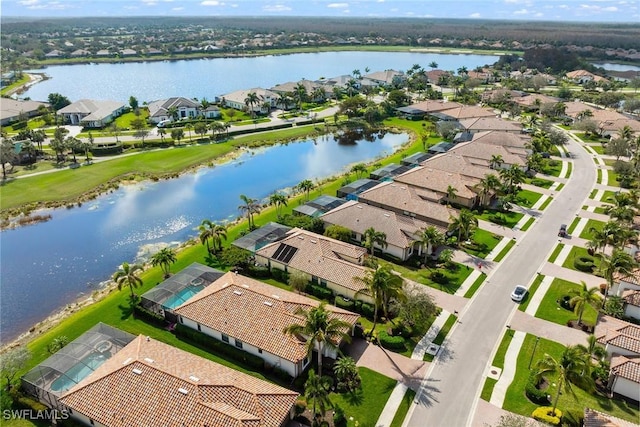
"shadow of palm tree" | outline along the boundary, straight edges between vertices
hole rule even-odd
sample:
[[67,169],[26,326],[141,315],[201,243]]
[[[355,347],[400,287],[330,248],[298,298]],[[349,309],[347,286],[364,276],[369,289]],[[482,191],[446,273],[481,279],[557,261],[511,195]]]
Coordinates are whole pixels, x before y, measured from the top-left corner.
[[357,389],[357,390],[344,394],[343,397],[350,405],[355,406],[360,406],[363,402],[364,398],[362,388]]
[[439,402],[436,396],[439,392],[439,389],[435,385],[435,380],[431,379],[425,379],[422,383],[420,387],[419,391],[414,398],[414,403],[424,406],[429,407],[433,406],[433,404]]

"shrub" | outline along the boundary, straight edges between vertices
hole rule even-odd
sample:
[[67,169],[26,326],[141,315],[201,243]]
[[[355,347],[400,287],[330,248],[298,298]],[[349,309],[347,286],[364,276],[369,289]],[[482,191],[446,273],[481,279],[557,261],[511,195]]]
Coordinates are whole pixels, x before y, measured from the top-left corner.
[[574,266],[577,270],[591,273],[593,270],[595,266],[594,265],[594,260],[592,257],[586,256],[582,256],[574,260]]
[[544,422],[553,425],[559,425],[562,417],[562,412],[556,408],[555,413],[552,413],[553,407],[543,406],[538,408],[533,411],[532,416],[535,420]]
[[405,351],[406,347],[404,338],[400,336],[390,336],[386,331],[381,331],[378,335],[378,340],[381,346],[388,349],[394,350],[398,350]]
[[157,326],[164,327],[166,323],[164,317],[142,306],[140,302],[134,306],[134,311],[135,317],[143,320],[146,322]]
[[373,319],[374,309],[373,305],[357,300],[354,303],[354,307],[353,307],[355,312],[364,316],[370,319]]
[[534,403],[539,404],[548,404],[549,402],[548,397],[546,391],[538,388],[539,382],[535,375],[530,375],[525,385],[525,393],[527,398]]
[[34,411],[43,411],[48,409],[48,407],[38,401],[26,396],[19,396],[15,401],[15,406],[21,409],[28,409]]
[[[253,266],[253,265],[248,267],[247,272],[248,275],[255,278],[261,278],[259,279],[269,278],[272,274],[275,278],[275,273],[274,275],[272,271],[271,273],[268,268],[260,266]],[[274,272],[279,270],[274,269]]]
[[431,273],[430,277],[432,281],[439,284],[443,284],[447,283],[447,278],[445,274],[440,271],[433,271],[435,272]]
[[347,425],[347,420],[345,416],[344,412],[341,407],[336,404],[333,409],[334,409],[333,422],[335,427],[346,427]]
[[353,311],[354,307],[355,304],[353,300],[349,300],[344,297],[340,296],[337,296],[335,301],[335,305],[340,308],[342,308],[348,310]]
[[307,291],[308,292],[317,297],[323,300],[329,300],[332,298],[333,294],[331,290],[325,287],[313,284],[309,284],[306,289]]
[[273,268],[271,272],[272,277],[276,280],[284,283],[288,283],[288,280],[289,274],[283,270],[281,270]]
[[305,400],[301,399],[300,399],[296,401],[294,408],[294,412],[295,416],[298,416],[304,413],[306,409],[307,405]]

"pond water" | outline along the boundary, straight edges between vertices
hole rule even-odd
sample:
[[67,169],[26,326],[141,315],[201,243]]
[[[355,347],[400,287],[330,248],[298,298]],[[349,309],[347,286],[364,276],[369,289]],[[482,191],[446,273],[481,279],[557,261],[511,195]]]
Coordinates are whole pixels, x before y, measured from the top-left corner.
[[66,65],[50,66],[43,70],[31,70],[45,73],[52,78],[37,84],[19,96],[45,101],[50,93],[59,93],[74,101],[85,98],[128,102],[130,96],[135,96],[141,103],[177,96],[213,100],[218,96],[238,90],[258,87],[269,88],[281,83],[305,79],[314,80],[348,74],[357,69],[364,75],[368,67],[371,72],[392,69],[406,71],[416,63],[429,70],[428,64],[435,61],[441,69],[454,71],[463,66],[470,70],[482,65],[495,63],[499,57],[490,55],[459,55],[418,52],[375,52],[354,51],[350,52],[328,52],[237,58],[225,58],[127,63]]
[[594,66],[604,68],[605,70],[620,71],[640,71],[640,66],[633,65],[629,64],[607,63],[593,63]]
[[2,285],[2,297],[0,301],[0,338],[3,342],[16,337],[31,326],[82,295],[88,296],[125,261],[131,262],[154,253],[161,244],[181,242],[197,235],[197,227],[205,217],[215,221],[234,220],[239,215],[240,193],[259,200],[268,197],[273,191],[294,186],[302,180],[328,177],[342,172],[353,163],[370,160],[390,154],[408,140],[408,135],[386,133],[354,141],[329,135],[315,139],[247,151],[229,163],[210,168],[203,168],[172,180],[128,185],[77,208],[53,210],[51,221],[0,233],[3,251],[0,260],[0,278]]

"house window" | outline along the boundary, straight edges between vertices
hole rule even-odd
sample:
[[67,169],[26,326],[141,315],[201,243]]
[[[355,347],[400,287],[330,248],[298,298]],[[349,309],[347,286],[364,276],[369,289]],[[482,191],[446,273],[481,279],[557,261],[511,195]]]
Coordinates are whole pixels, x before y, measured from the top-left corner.
[[327,281],[325,279],[321,279],[320,281],[320,285],[323,287],[327,287]]
[[183,318],[182,316],[178,316],[180,317],[178,318],[180,323],[182,324],[184,323]]
[[237,339],[235,341],[235,345],[236,347],[242,349],[243,347],[243,342]]
[[90,423],[92,426],[95,425],[93,420],[91,419],[89,419]]
[[202,332],[201,331],[201,326],[198,322],[197,327],[198,331]]
[[309,361],[308,357],[305,357],[303,360],[303,367],[306,367],[308,365]]
[[258,349],[258,353],[261,354],[263,353],[263,350],[262,349]]
[[225,334],[222,334],[222,341],[228,343],[229,343],[229,336]]
[[312,276],[312,279],[311,280],[312,284],[317,285],[318,283],[318,277],[316,276]]

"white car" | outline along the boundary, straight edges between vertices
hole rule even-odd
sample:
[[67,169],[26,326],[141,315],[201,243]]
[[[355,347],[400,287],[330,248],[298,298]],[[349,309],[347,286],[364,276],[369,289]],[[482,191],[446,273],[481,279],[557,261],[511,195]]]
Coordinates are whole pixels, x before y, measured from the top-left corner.
[[516,302],[521,302],[524,298],[526,295],[528,291],[524,286],[519,285],[515,287],[515,288],[511,294],[511,299]]

